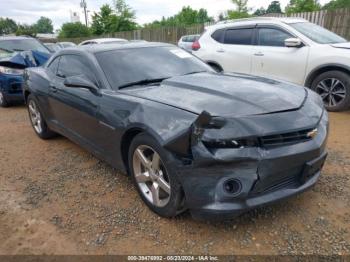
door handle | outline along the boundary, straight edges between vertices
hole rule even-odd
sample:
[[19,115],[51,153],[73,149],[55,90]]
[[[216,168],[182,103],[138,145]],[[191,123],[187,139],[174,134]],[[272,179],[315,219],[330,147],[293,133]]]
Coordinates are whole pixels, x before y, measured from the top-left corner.
[[48,86],[50,87],[50,91],[51,91],[55,93],[58,91],[57,87],[55,85],[51,84]]
[[224,53],[226,51],[223,49],[217,49],[216,51],[219,53]]
[[257,56],[263,56],[265,55],[261,52],[258,52],[253,55]]

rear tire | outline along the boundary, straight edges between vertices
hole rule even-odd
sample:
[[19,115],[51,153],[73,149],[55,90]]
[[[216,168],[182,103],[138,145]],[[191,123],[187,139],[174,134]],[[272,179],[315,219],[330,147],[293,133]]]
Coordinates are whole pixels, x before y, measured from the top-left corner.
[[3,107],[4,108],[9,106],[9,104],[6,100],[4,96],[2,91],[0,91],[0,107]]
[[32,95],[29,95],[27,101],[29,117],[30,118],[31,124],[36,134],[42,139],[48,139],[53,137],[56,136],[56,133],[50,130],[45,121],[41,113],[36,101]]
[[131,176],[137,190],[144,203],[154,212],[160,216],[170,218],[175,216],[185,211],[184,196],[181,185],[175,173],[168,164],[172,159],[172,155],[161,147],[155,139],[146,133],[141,133],[134,138],[130,146],[128,156],[128,163]]
[[330,71],[323,73],[318,76],[314,79],[310,88],[320,95],[323,100],[324,104],[328,111],[344,111],[350,107],[350,75],[340,71]]

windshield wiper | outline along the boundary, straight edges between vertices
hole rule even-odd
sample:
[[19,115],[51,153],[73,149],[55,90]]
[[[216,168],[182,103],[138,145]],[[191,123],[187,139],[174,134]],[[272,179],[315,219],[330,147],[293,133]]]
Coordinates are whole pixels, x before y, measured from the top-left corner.
[[168,79],[168,77],[164,78],[152,79],[145,79],[129,83],[119,86],[118,89],[121,89],[137,85],[145,85],[150,84],[159,83],[165,80],[166,79]]
[[0,49],[6,52],[12,53],[14,52],[10,50],[5,48],[0,47]]

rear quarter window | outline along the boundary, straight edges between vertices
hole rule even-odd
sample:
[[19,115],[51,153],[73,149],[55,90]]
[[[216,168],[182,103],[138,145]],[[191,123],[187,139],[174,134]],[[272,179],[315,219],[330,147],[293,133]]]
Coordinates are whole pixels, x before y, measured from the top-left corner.
[[215,31],[211,36],[214,40],[220,43],[223,43],[224,41],[224,39],[225,29],[219,29]]
[[224,41],[225,44],[238,45],[252,45],[253,43],[253,35],[254,29],[250,28],[252,29],[230,29],[226,30],[225,34]]

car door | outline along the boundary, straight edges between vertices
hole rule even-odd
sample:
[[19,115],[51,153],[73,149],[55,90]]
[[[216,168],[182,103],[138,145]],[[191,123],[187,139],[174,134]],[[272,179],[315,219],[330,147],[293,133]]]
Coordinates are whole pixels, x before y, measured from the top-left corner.
[[41,82],[46,84],[45,85],[41,92],[36,96],[41,110],[43,113],[46,120],[46,121],[51,122],[53,118],[53,116],[51,108],[49,105],[49,97],[51,81],[56,77],[57,72],[60,59],[60,57],[57,57],[49,63],[45,70],[47,78],[46,76],[45,81]]
[[[245,27],[231,28],[226,29],[223,35],[220,31],[216,32],[211,36],[214,38],[221,37],[217,46],[215,51],[216,53],[217,61],[223,68],[226,71],[242,73],[251,73],[252,60],[253,50],[254,52],[253,46],[254,26]],[[218,36],[214,35],[218,33]]]
[[262,76],[276,78],[302,85],[305,75],[309,51],[309,47],[306,45],[294,48],[286,47],[284,41],[289,38],[295,38],[295,36],[282,28],[276,26],[258,25],[256,31],[257,45],[253,56],[252,67],[252,74]]
[[87,58],[81,55],[71,54],[61,55],[56,76],[53,79],[50,85],[49,101],[54,120],[56,124],[65,130],[71,135],[90,146],[94,147],[93,150],[100,151],[93,142],[96,135],[96,130],[100,127],[96,117],[99,106],[100,98],[99,94],[93,92],[85,88],[67,87],[64,83],[65,78],[72,76],[83,76],[98,86],[93,67],[89,62]]

